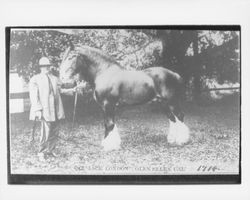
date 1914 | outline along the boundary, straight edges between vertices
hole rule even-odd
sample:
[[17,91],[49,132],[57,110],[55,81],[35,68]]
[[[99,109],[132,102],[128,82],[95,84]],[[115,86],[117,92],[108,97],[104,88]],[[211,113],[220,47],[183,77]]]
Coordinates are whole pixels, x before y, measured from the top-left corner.
[[204,172],[214,172],[219,170],[220,169],[216,166],[210,166],[204,165],[200,165],[197,169],[197,171]]

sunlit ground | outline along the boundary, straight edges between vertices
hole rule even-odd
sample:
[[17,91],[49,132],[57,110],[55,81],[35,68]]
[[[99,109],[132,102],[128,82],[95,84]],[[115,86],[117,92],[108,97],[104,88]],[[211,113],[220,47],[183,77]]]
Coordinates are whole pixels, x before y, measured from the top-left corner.
[[154,105],[147,105],[139,106],[125,110],[118,110],[116,118],[122,141],[121,149],[108,152],[104,152],[101,143],[103,136],[103,120],[101,111],[95,104],[87,106],[79,103],[74,128],[72,128],[72,109],[73,105],[71,101],[65,102],[66,109],[67,119],[60,123],[59,130],[59,139],[56,151],[60,157],[48,159],[44,162],[39,161],[37,156],[38,148],[39,127],[37,127],[36,135],[34,144],[29,143],[33,123],[28,120],[28,113],[12,115],[10,120],[11,126],[10,136],[11,140],[10,156],[11,160],[11,173],[34,174],[32,173],[47,174],[173,174],[214,173],[225,174],[238,173],[239,155],[240,123],[239,118],[240,114],[238,98],[234,98],[236,97],[207,106],[197,106],[193,104],[184,104],[185,116],[185,120],[191,131],[191,142],[183,146],[172,146],[168,144],[167,138],[169,123],[160,106]]

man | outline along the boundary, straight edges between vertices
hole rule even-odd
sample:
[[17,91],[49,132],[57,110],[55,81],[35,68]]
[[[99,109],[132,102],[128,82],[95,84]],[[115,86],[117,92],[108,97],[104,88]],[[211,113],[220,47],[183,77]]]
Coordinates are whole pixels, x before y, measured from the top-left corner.
[[29,88],[31,104],[30,116],[30,120],[41,120],[41,125],[40,146],[38,156],[39,160],[43,161],[49,156],[56,157],[54,150],[56,145],[57,139],[57,133],[56,129],[57,127],[58,121],[65,118],[64,110],[61,98],[60,93],[64,93],[72,96],[77,88],[69,89],[61,89],[61,84],[58,78],[51,73],[50,70],[51,65],[50,60],[46,57],[42,57],[39,61],[40,73],[34,76],[30,79]]

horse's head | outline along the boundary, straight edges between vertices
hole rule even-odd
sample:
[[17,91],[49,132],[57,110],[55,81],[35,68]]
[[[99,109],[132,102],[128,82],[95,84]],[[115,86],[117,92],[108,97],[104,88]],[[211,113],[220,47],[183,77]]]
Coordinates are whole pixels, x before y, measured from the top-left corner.
[[115,67],[120,68],[119,64],[112,58],[108,55],[98,49],[87,46],[80,45],[82,46],[76,46],[73,51],[72,47],[69,47],[64,53],[63,59],[60,68],[60,78],[63,83],[68,87],[73,85],[75,81],[74,80],[74,76],[77,74],[86,81],[93,85],[95,81],[96,77],[106,70],[107,68],[111,66]]
[[71,88],[75,86],[76,84],[76,78],[78,66],[77,65],[77,53],[73,52],[72,51],[72,47],[68,47],[64,53],[63,58],[61,64],[59,68],[59,77],[62,82],[66,88]]

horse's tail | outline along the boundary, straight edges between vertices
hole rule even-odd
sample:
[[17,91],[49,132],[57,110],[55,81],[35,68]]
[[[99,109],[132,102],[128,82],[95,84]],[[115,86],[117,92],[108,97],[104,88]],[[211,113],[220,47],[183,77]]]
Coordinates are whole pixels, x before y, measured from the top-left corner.
[[174,94],[171,98],[170,101],[173,103],[179,103],[184,98],[185,88],[184,80],[181,76],[181,75],[177,73],[172,71],[168,71],[168,75],[166,81],[166,87],[170,87],[169,86],[174,90]]
[[176,97],[177,98],[180,100],[180,99],[184,98],[185,88],[184,79],[178,74],[177,80]]

